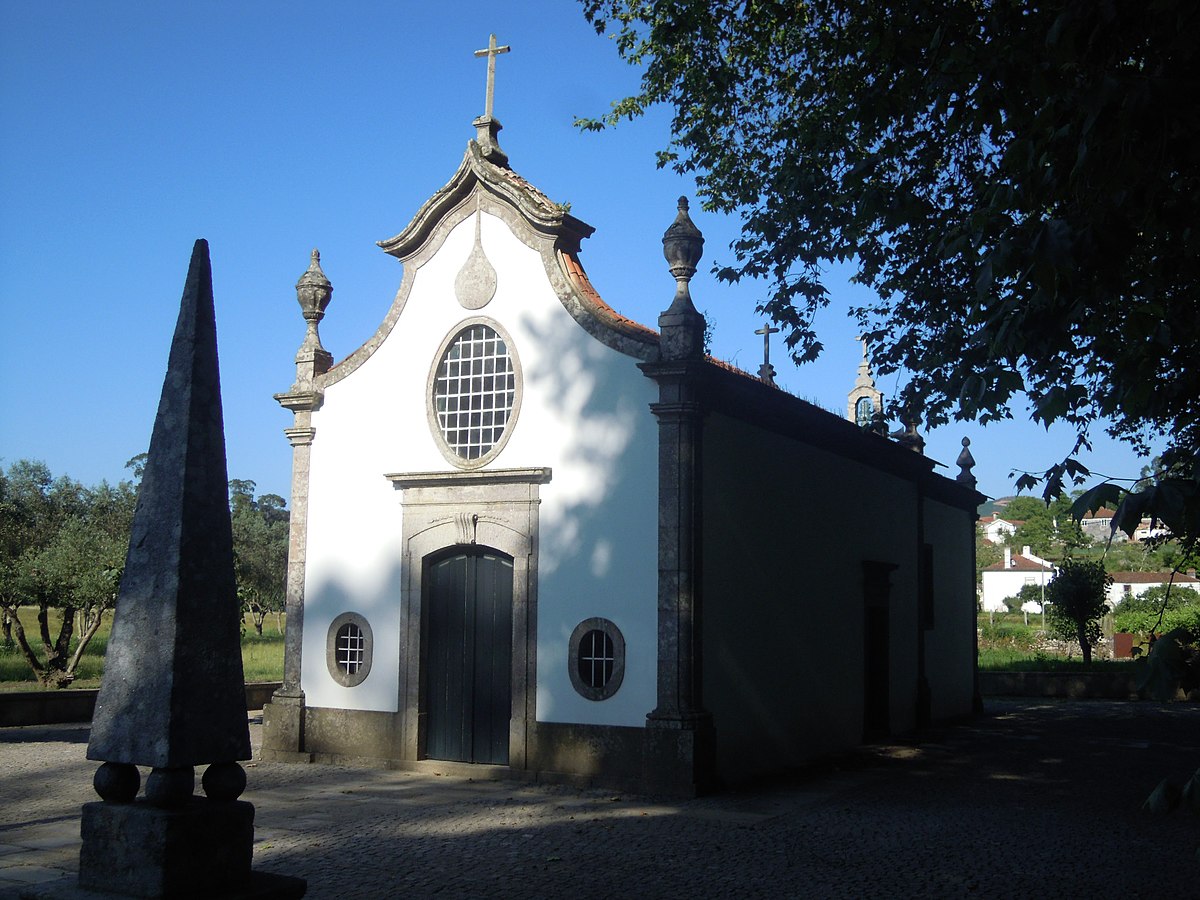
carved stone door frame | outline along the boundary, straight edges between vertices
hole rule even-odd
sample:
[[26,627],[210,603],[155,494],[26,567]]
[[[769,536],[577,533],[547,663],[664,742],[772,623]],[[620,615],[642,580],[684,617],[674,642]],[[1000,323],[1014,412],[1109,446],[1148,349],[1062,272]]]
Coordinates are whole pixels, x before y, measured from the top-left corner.
[[401,728],[400,743],[404,760],[423,759],[426,745],[425,662],[428,629],[423,607],[426,561],[434,555],[454,547],[488,547],[513,559],[512,708],[509,741],[509,767],[527,769],[528,749],[536,719],[536,686],[537,576],[539,487],[552,479],[549,467],[451,472],[388,474],[387,478],[401,494],[402,530],[401,654],[398,693]]

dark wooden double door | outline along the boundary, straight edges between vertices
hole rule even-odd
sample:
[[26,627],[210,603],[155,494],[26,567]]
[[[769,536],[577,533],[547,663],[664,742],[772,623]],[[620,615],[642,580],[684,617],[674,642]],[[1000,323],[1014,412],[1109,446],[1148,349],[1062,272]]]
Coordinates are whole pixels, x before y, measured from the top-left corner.
[[476,763],[507,764],[509,760],[509,725],[511,716],[513,560],[495,553],[462,550],[436,560],[429,566],[425,583],[425,607],[428,625],[426,666],[427,757]]

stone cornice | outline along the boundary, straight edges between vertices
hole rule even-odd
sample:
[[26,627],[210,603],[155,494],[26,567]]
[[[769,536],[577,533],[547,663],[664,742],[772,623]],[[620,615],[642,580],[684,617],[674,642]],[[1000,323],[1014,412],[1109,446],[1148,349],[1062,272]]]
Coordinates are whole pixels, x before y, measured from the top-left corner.
[[545,484],[551,482],[552,470],[546,466],[525,468],[482,470],[450,472],[396,473],[383,475],[399,490],[417,487],[436,487],[525,483]]
[[973,511],[986,498],[976,490],[933,471],[937,463],[886,438],[863,430],[850,421],[739,372],[729,370],[714,362],[663,362],[639,365],[646,375],[662,383],[692,383],[692,396],[701,402],[706,413],[717,413],[808,444],[904,479],[917,486],[925,496],[956,507]]
[[294,447],[311,445],[316,433],[316,429],[311,427],[284,428],[284,432],[290,443]]
[[321,408],[324,396],[323,391],[317,390],[293,391],[274,395],[274,399],[282,406],[295,412],[315,411]]
[[385,252],[404,261],[419,252],[442,220],[478,183],[516,208],[536,231],[555,238],[557,243],[572,250],[577,250],[582,239],[592,235],[594,228],[569,214],[564,206],[554,203],[506,165],[498,165],[486,159],[478,143],[472,139],[468,144],[462,163],[449,182],[424,204],[407,227],[397,235],[377,243]]

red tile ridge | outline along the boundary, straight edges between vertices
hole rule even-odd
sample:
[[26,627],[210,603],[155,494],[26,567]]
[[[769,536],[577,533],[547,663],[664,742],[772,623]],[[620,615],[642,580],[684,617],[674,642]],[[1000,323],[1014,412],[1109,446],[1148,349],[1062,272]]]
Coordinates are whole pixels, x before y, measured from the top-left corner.
[[498,176],[513,183],[531,196],[546,212],[553,213],[561,209],[559,205],[554,203],[550,198],[524,178],[510,168],[502,166],[492,166]]
[[[586,296],[593,310],[609,324],[621,330],[651,337],[656,341],[660,338],[658,332],[619,313],[604,300],[590,281],[581,263],[575,254],[560,250],[559,255],[563,262],[564,269],[575,287]],[[780,391],[784,390],[777,384],[768,384],[756,376],[732,364],[719,359],[710,355],[706,355],[706,361],[716,367]]]
[[[1111,572],[1114,583],[1147,584],[1165,584],[1171,580],[1171,572]],[[1200,584],[1200,579],[1183,573],[1176,573],[1174,577],[1174,584]]]
[[[730,363],[709,355],[705,359],[711,364],[722,369],[760,383],[766,385],[761,379],[750,373]],[[774,384],[769,385],[777,390],[783,390],[779,386]]]
[[602,319],[621,330],[629,332],[635,332],[658,339],[658,333],[650,328],[621,314],[605,302],[591,282],[576,255],[565,251],[560,251],[560,255],[567,273],[575,287],[588,298],[594,312],[598,313]]
[[1012,561],[1012,565],[1006,567],[1003,561],[984,567],[983,571],[1048,571],[1052,570],[1053,566],[1049,564],[1043,566],[1020,554],[1016,554],[1011,557]]

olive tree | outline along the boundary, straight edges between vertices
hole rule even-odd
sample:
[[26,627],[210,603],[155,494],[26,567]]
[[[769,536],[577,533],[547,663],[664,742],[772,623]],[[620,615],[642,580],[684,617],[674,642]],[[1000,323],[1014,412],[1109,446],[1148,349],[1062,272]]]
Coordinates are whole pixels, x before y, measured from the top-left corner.
[[[124,481],[114,487],[104,482],[90,489],[66,477],[54,479],[44,463],[21,460],[0,475],[0,606],[10,625],[17,646],[41,685],[61,688],[71,684],[84,651],[100,626],[104,613],[114,608],[127,548],[136,494],[134,486]],[[37,632],[31,638],[17,613],[22,605],[36,608]],[[57,636],[53,632],[51,609],[57,610],[60,618]]]
[[1092,649],[1101,639],[1101,620],[1108,610],[1106,602],[1107,588],[1113,581],[1101,562],[1068,559],[1063,561],[1053,579],[1046,585],[1044,610],[1050,629],[1064,640],[1078,640],[1085,664],[1091,663]]
[[231,480],[229,485],[235,568],[238,594],[245,612],[249,613],[257,633],[261,635],[265,618],[270,613],[281,614],[285,605],[285,588],[288,552],[289,518],[284,499],[273,493],[255,497],[256,483],[249,480]]

